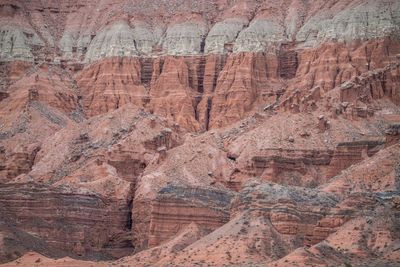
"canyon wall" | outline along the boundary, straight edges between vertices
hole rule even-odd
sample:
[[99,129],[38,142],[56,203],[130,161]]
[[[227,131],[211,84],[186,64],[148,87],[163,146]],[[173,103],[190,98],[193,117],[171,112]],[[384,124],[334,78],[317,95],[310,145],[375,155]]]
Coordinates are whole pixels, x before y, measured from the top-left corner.
[[228,192],[199,188],[182,188],[170,186],[162,189],[159,193],[156,199],[152,205],[149,234],[149,247],[156,246],[168,240],[183,229],[189,224],[194,223],[205,232],[211,232],[229,221],[229,207],[232,194]]
[[[300,90],[300,98],[305,96],[307,91],[319,86],[322,94],[367,70],[386,67],[400,52],[398,40],[399,2],[366,1],[360,2],[347,0],[335,1],[287,1],[280,4],[269,1],[234,1],[230,3],[216,2],[211,4],[206,1],[188,1],[180,6],[173,3],[161,3],[159,15],[150,10],[159,3],[147,1],[138,5],[129,2],[113,3],[106,1],[95,9],[90,1],[78,4],[71,0],[58,6],[50,2],[25,4],[18,1],[14,3],[3,1],[2,5],[4,26],[2,42],[2,62],[12,62],[18,60],[37,63],[49,62],[77,72],[76,79],[86,116],[91,116],[107,112],[127,103],[132,103],[180,124],[189,130],[205,130],[228,125],[278,101],[283,92]],[[286,99],[285,105],[298,106],[297,100]],[[53,23],[58,20],[57,27],[43,27],[43,23]],[[184,12],[191,9],[190,15]],[[282,79],[291,81],[282,83]]]
[[[130,226],[131,220],[129,214],[129,202],[107,199],[66,188],[52,188],[35,184],[22,184],[20,185],[2,185],[0,206],[1,212],[9,224],[38,238],[46,240],[53,247],[61,251],[72,251],[77,254],[93,258],[103,255],[104,259],[123,256],[133,251],[130,235]],[[11,247],[9,253],[13,253],[13,240],[10,240],[10,244],[5,243]],[[27,244],[26,250],[36,249]]]
[[[282,259],[314,261],[320,255],[317,248],[337,244],[334,235],[358,221],[367,228],[376,229],[376,224],[367,222],[381,213],[395,218],[399,186],[398,145],[400,138],[400,2],[395,0],[380,1],[364,0],[292,0],[270,1],[255,0],[91,1],[44,1],[0,0],[0,212],[5,215],[0,220],[0,263],[13,260],[31,249],[53,258],[67,256],[98,261],[130,256],[109,264],[153,265],[158,266],[209,264],[214,266],[271,264]],[[396,246],[389,237],[381,238],[389,245],[377,254],[368,246],[360,245],[366,240],[354,238],[360,247],[355,258],[343,257],[356,265],[365,264],[381,255],[389,255],[388,263],[399,262]],[[386,236],[394,235],[396,223],[390,222],[382,228]],[[312,251],[305,257],[298,249]]]

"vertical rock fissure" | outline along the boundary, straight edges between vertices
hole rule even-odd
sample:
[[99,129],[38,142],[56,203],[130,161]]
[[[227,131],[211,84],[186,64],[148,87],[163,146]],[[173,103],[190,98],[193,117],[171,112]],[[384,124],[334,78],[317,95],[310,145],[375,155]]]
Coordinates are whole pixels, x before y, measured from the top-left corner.
[[367,61],[367,67],[368,71],[370,70],[371,60],[371,52],[368,51],[368,47],[366,45],[365,50],[365,57]]
[[160,59],[159,70],[159,74],[161,75],[163,69],[164,63],[164,58],[162,58]]
[[193,104],[195,114],[195,118],[198,122],[199,120],[199,113],[198,106],[202,99],[202,95],[199,94],[194,97]]
[[298,66],[298,57],[297,52],[293,49],[294,43],[284,43],[286,44],[282,44],[280,48],[278,57],[279,61],[279,68],[278,66],[279,75],[281,78],[288,79],[294,78],[296,74]]
[[203,35],[200,45],[200,53],[202,53],[203,55],[205,48],[205,41],[206,37],[204,36]]
[[14,46],[15,41],[15,37],[13,35],[11,38],[11,45],[10,52],[12,55]]
[[[205,64],[206,60],[204,56],[202,56],[198,59],[197,63],[196,74],[197,79],[196,83],[196,94],[194,98],[193,105],[194,105],[195,117],[196,120],[199,121],[199,113],[198,106],[202,99],[204,91],[204,82],[205,68]],[[189,75],[189,83],[191,87],[194,87],[193,83],[194,83],[192,76],[193,75]]]
[[217,86],[219,75],[222,70],[224,67],[226,62],[227,56],[225,55],[220,55],[218,58],[215,69],[214,70],[213,84],[211,92],[214,92]]
[[[134,198],[132,195],[132,197],[128,202],[128,210],[126,222],[125,229],[129,231],[133,230],[132,229],[132,225],[133,221],[132,215],[133,201],[133,199]],[[134,193],[135,192],[131,193],[134,194]]]
[[204,94],[204,82],[205,64],[205,57],[203,56],[202,55],[199,61],[199,65],[197,69],[197,75],[198,79],[197,84],[197,92],[202,94],[203,92]]
[[209,130],[210,116],[212,105],[212,98],[210,97],[208,97],[207,102],[207,106],[205,120],[205,129],[208,131]]
[[150,83],[152,78],[153,68],[153,59],[149,58],[142,58],[140,59],[141,71],[141,82],[144,86],[148,86]]

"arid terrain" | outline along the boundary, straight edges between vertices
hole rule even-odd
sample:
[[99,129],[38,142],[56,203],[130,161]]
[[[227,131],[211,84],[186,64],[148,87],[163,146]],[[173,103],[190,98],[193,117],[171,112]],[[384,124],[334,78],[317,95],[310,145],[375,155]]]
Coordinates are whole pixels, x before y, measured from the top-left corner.
[[400,266],[400,0],[20,0],[0,0],[0,266],[266,266]]

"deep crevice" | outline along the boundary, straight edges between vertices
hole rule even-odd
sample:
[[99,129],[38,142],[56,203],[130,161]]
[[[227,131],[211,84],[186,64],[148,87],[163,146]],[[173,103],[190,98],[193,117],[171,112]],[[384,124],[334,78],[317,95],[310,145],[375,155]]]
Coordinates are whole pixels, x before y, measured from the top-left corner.
[[207,106],[205,120],[205,126],[206,130],[209,130],[210,116],[212,105],[212,98],[210,97],[208,97],[207,102]]
[[200,45],[200,53],[204,53],[205,47],[205,37],[203,37],[201,42]]
[[291,79],[295,77],[296,75],[297,70],[298,66],[298,57],[297,53],[294,49],[294,43],[285,43],[281,45],[278,57],[279,61],[279,65],[278,69],[279,75],[282,78],[287,79]]
[[205,68],[205,64],[206,62],[205,57],[201,57],[199,63],[199,65],[197,69],[197,78],[198,76],[197,85],[197,92],[200,93],[204,93],[204,80]]
[[[152,77],[153,69],[153,59],[149,58],[142,58],[140,59],[141,69],[141,83],[144,85],[149,85],[151,81]],[[161,73],[161,70],[160,71]]]
[[[132,216],[133,200],[134,196],[131,197],[133,198],[129,200],[128,205],[128,210],[126,222],[125,227],[126,230],[131,230],[132,228],[133,223]],[[133,193],[134,195],[134,192]]]

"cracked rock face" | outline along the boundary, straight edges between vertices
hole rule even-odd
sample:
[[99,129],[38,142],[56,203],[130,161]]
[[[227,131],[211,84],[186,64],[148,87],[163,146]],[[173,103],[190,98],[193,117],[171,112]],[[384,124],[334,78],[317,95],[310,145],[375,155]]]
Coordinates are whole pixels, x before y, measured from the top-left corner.
[[188,22],[190,23],[183,23],[175,25],[168,27],[165,38],[163,41],[163,48],[167,54],[174,55],[193,55],[202,53],[204,50],[204,39],[206,35],[207,31],[206,25],[202,23],[198,24]]
[[[87,63],[93,62],[106,57],[128,57],[151,54],[153,47],[157,42],[157,35],[154,34],[150,28],[143,24],[138,24],[133,27],[129,26],[127,22],[123,21],[120,21],[104,28],[93,39],[90,43],[85,59]],[[195,44],[197,41],[190,41]],[[171,47],[175,46],[171,43]],[[184,43],[182,47],[185,47]]]
[[124,22],[119,22],[103,29],[93,40],[93,41],[88,48],[88,51],[86,57],[87,62],[95,61],[101,58],[117,56],[128,56],[126,57],[137,55],[137,50],[135,46],[135,42],[134,33],[128,24]]
[[11,266],[230,266],[398,266],[400,262],[399,246],[400,178],[400,1],[390,0],[105,0],[100,1],[0,0],[0,265]]
[[249,27],[240,32],[238,37],[235,43],[234,50],[236,52],[259,52],[266,51],[269,47],[271,43],[275,43],[287,41],[284,35],[284,28],[276,22],[271,20],[257,19],[250,24]]
[[24,31],[16,27],[5,26],[7,27],[0,27],[0,60],[3,61],[21,60],[24,61],[33,61],[34,57],[32,51],[32,46],[42,46],[45,44],[39,38],[35,32],[29,31]]
[[399,36],[400,31],[399,27],[400,15],[400,3],[396,1],[383,2],[379,1],[364,1],[366,2],[353,4],[352,6],[336,14],[327,12],[310,18],[299,31],[296,37],[296,41],[303,42],[308,46],[313,46],[319,43],[329,40],[335,40],[341,42],[347,42],[358,39],[365,40],[378,38],[389,35],[395,36]]
[[206,44],[205,53],[222,53],[227,52],[227,45],[231,44],[232,45],[235,41],[238,35],[248,22],[248,21],[241,19],[237,19],[233,18],[231,19],[227,19],[223,21],[216,23],[211,29],[207,36],[206,40]]
[[[230,5],[217,3],[208,6],[201,18],[198,5],[188,3],[186,7],[194,13],[188,15],[179,14],[177,19],[171,20],[170,6],[160,9],[160,13],[141,13],[123,3],[113,6],[104,3],[97,8],[89,3],[71,6],[69,11],[63,9],[63,16],[56,10],[49,20],[40,7],[33,10],[30,18],[25,18],[22,11],[23,5],[15,6],[5,4],[1,11],[8,16],[2,32],[1,43],[3,60],[13,58],[32,62],[32,50],[49,45],[52,50],[58,51],[62,59],[82,61],[88,63],[107,57],[120,56],[163,55],[193,55],[217,53],[260,52],[273,51],[280,43],[294,42],[300,47],[316,47],[327,41],[350,42],[358,40],[378,39],[387,36],[399,36],[400,7],[398,1],[361,1],[342,0],[324,5],[325,0],[313,3],[306,1],[294,1],[284,0],[280,5],[273,2],[258,3],[254,1],[243,2],[239,1]],[[55,31],[42,23],[50,23],[56,19],[62,20]],[[221,12],[222,16],[216,16],[217,12]]]

